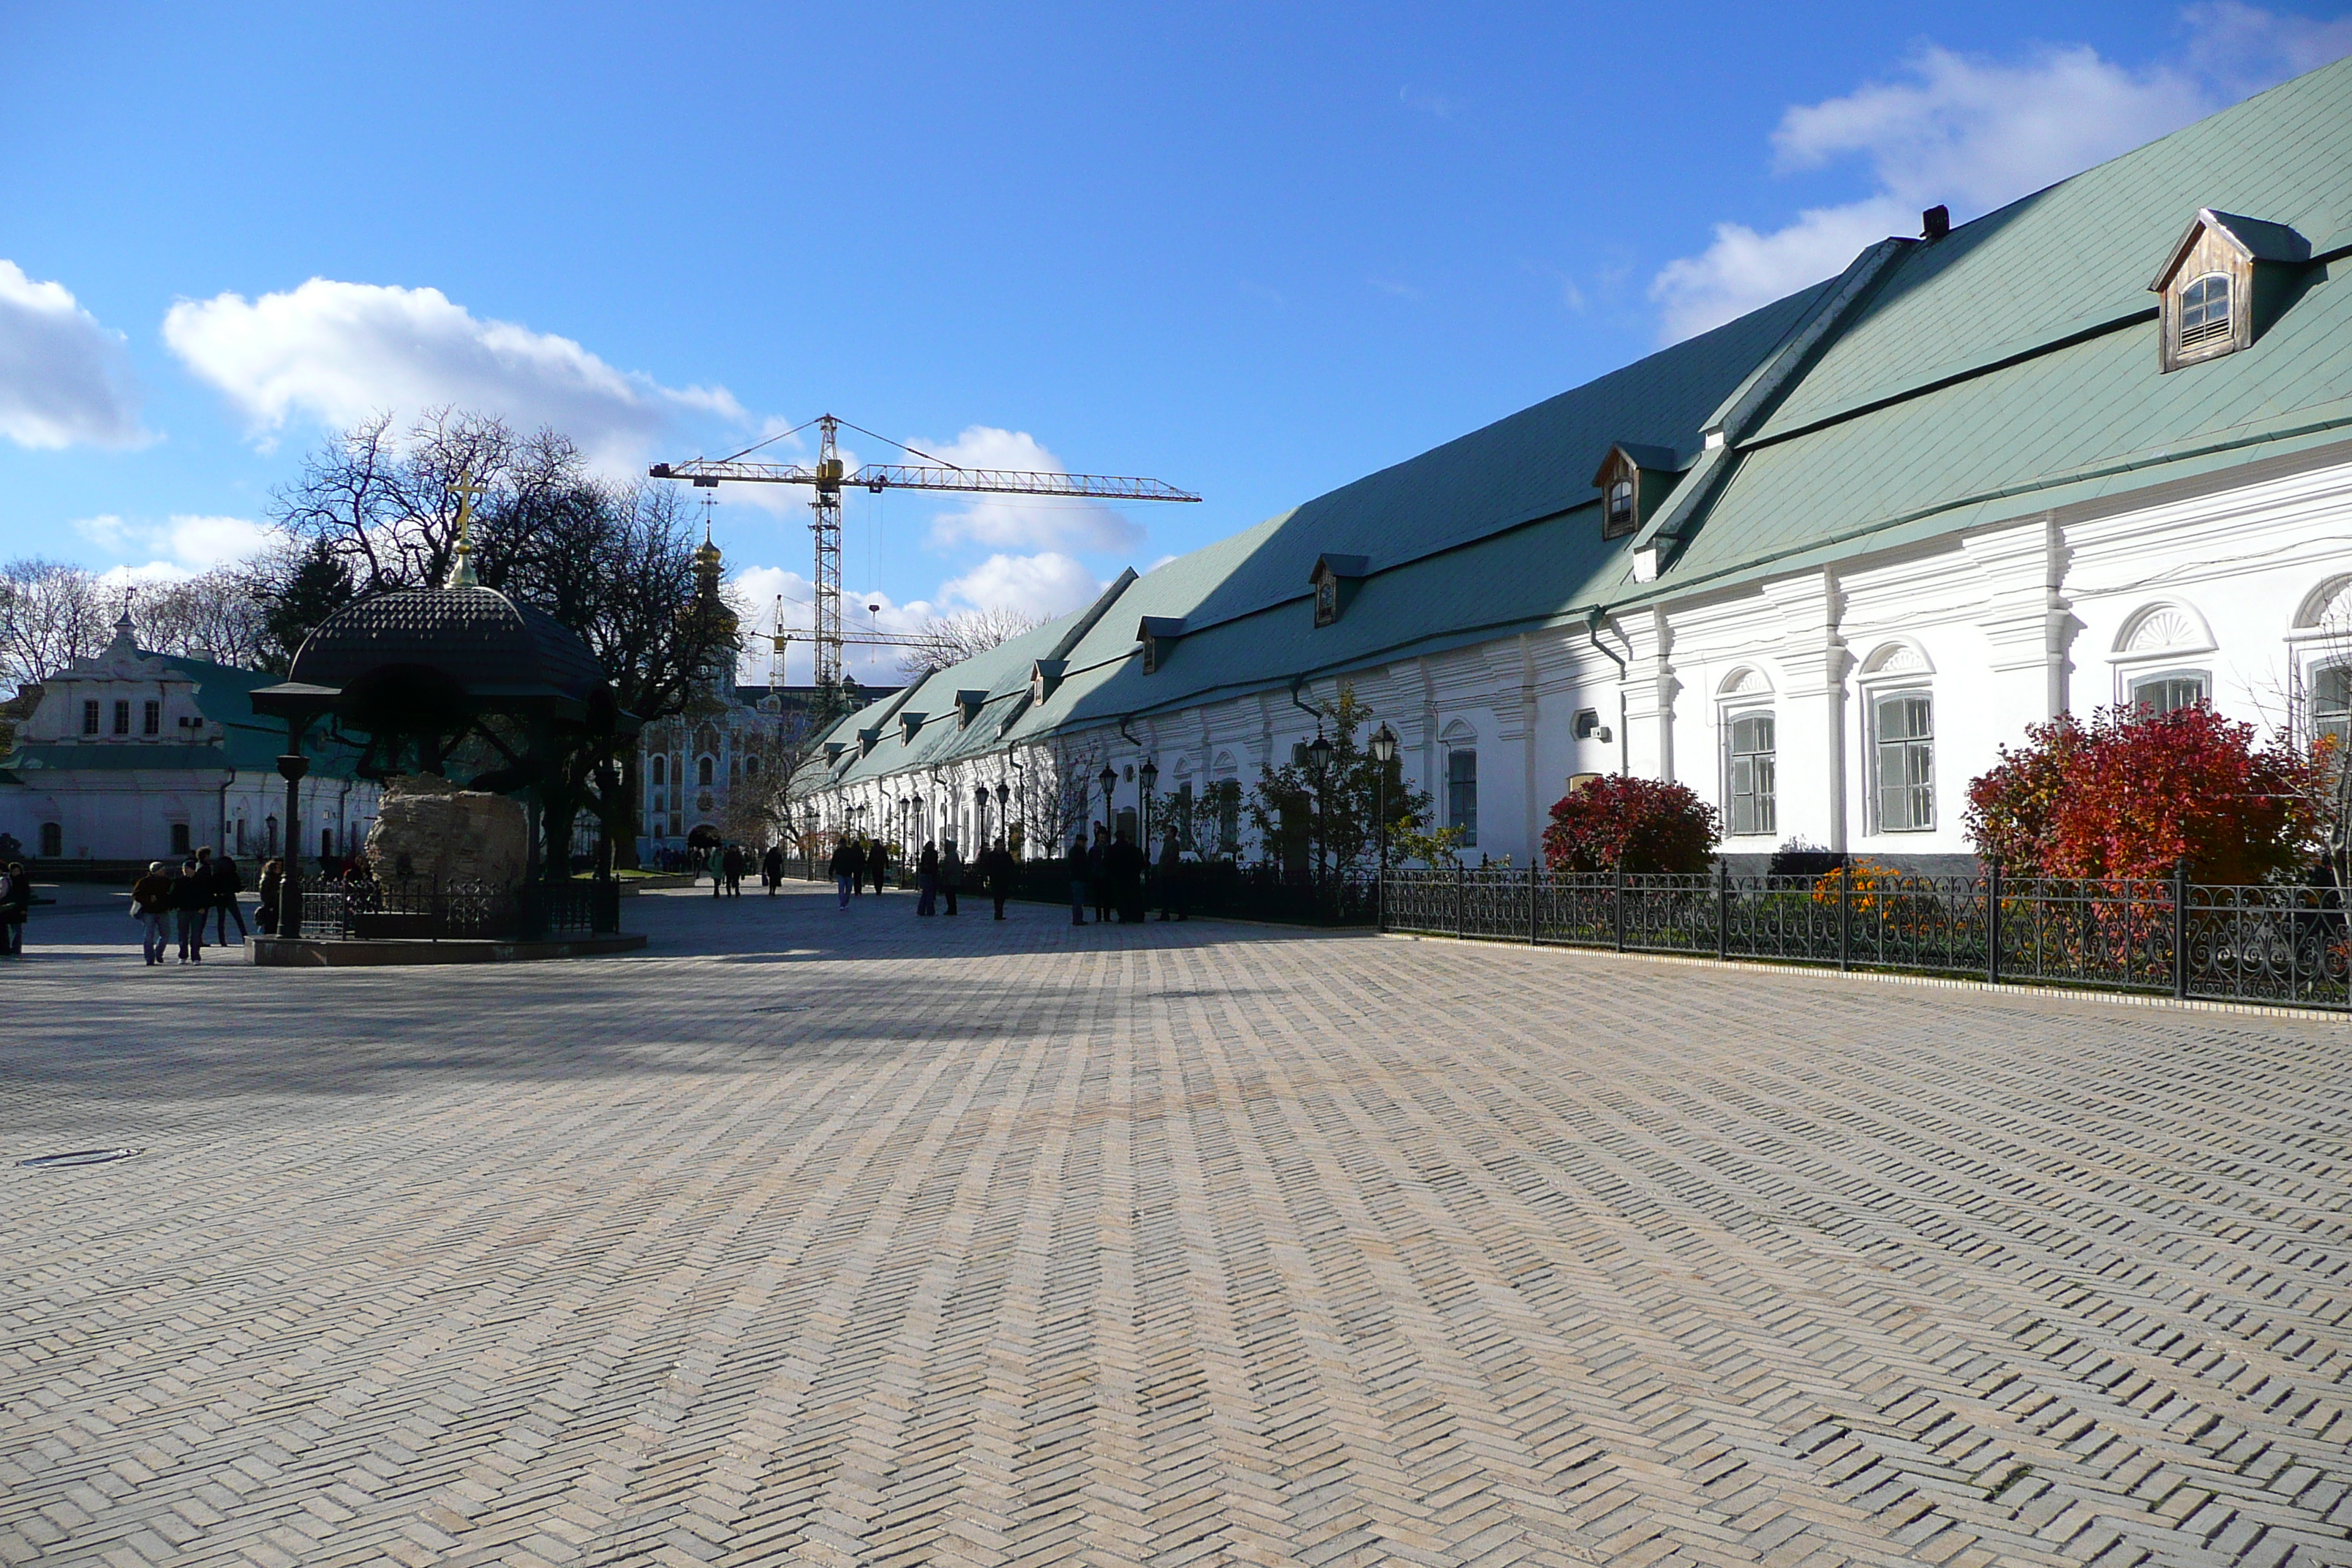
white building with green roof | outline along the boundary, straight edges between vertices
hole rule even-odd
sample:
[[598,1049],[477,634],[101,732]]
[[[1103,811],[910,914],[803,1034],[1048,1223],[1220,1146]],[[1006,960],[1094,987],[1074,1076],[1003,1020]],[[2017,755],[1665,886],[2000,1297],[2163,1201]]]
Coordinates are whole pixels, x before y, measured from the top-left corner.
[[1147,757],[1166,790],[1255,777],[1316,732],[1306,709],[1348,687],[1402,738],[1407,777],[1475,833],[1476,852],[1528,862],[1552,805],[1577,774],[1622,771],[1682,781],[1725,811],[1729,855],[1763,854],[1790,840],[1930,868],[1966,856],[1965,788],[2036,720],[2126,703],[2207,701],[2266,731],[2345,730],[2352,624],[2352,60],[2341,61],[1969,223],[1880,242],[1834,278],[1110,588],[1092,605],[841,721],[802,782],[819,825],[975,835],[999,784],[1034,843],[1105,763],[1125,810]]
[[[205,845],[239,858],[280,856],[289,840],[277,756],[285,749],[285,725],[255,714],[249,694],[280,678],[202,659],[141,650],[126,611],[109,647],[94,657],[76,660],[41,684],[39,701],[0,761],[0,833],[17,841],[22,855],[51,872],[176,857]],[[380,786],[355,774],[356,750],[327,741],[314,746],[291,840],[308,856],[342,857],[357,850],[377,814]]]

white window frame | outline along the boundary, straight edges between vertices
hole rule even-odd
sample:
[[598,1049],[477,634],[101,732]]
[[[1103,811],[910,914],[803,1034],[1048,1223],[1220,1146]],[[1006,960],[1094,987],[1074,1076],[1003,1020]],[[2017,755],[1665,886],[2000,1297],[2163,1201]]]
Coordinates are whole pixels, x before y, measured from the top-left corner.
[[1471,759],[1470,806],[1466,829],[1460,842],[1460,847],[1474,848],[1478,847],[1479,802],[1478,798],[1479,773],[1477,762],[1479,748],[1475,735],[1454,731],[1442,737],[1445,769],[1442,779],[1444,819],[1445,827],[1465,826],[1456,812],[1454,763],[1457,754]]
[[[1723,706],[1720,715],[1721,731],[1722,798],[1726,837],[1777,837],[1777,760],[1778,714],[1769,701],[1748,701]],[[1763,822],[1744,831],[1737,826],[1737,758],[1760,756],[1775,759],[1769,766],[1770,776],[1766,790],[1758,793],[1763,804]],[[1736,737],[1739,723],[1760,718],[1772,726],[1772,746],[1762,752],[1742,752],[1736,751]]]
[[[2140,689],[2158,683],[2194,679],[2201,691],[2199,700],[2210,707],[2213,704],[2213,681],[2210,669],[2160,667],[2143,670],[2125,670],[2123,677],[2125,703],[2136,711],[2142,704]],[[2171,708],[2158,711],[2172,711]]]
[[[1874,683],[1864,688],[1864,710],[1868,732],[1869,798],[1874,833],[1900,835],[1927,834],[1937,831],[1941,802],[1937,776],[1936,700],[1931,680],[1902,679]],[[1926,821],[1894,827],[1885,821],[1885,747],[1889,744],[1917,745],[1923,739],[1927,752]],[[1881,708],[1888,700],[1907,697],[1924,697],[1928,702],[1928,731],[1926,737],[1904,737],[1892,742],[1884,738],[1881,728]],[[1915,790],[1918,785],[1907,782],[1899,787]]]

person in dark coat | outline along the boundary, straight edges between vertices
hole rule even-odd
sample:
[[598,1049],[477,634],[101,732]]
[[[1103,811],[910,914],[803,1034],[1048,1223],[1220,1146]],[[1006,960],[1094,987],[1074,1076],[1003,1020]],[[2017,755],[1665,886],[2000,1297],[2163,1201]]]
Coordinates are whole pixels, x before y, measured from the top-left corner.
[[281,858],[273,858],[265,862],[257,884],[257,929],[265,934],[275,934],[278,928],[284,879],[284,863]]
[[173,880],[165,875],[163,862],[150,862],[147,873],[135,881],[131,891],[133,916],[142,922],[143,961],[149,966],[163,964],[164,950],[169,942],[173,899]]
[[1086,915],[1092,860],[1085,836],[1082,830],[1073,837],[1070,845],[1067,864],[1070,881],[1072,923],[1077,927],[1087,923]]
[[729,842],[724,847],[721,864],[724,873],[727,891],[730,897],[740,898],[740,883],[747,868],[745,852],[740,845]]
[[866,868],[873,889],[877,895],[885,889],[885,883],[888,869],[889,855],[887,845],[877,837],[869,841],[866,849]]
[[1188,920],[1184,894],[1184,879],[1181,847],[1176,830],[1171,826],[1164,838],[1157,868],[1158,891],[1160,907],[1160,920]]
[[173,890],[173,907],[176,921],[179,963],[201,963],[204,923],[212,903],[208,883],[198,862],[193,857],[183,863]]
[[[183,867],[182,878],[194,877],[197,890],[186,896],[199,900],[193,933],[194,948],[199,955],[205,943],[205,937],[206,922],[213,906],[211,853],[208,847],[198,850]],[[189,907],[181,903],[175,893],[175,910]]]
[[21,956],[24,927],[32,895],[32,885],[22,861],[10,861],[0,874],[0,955]]
[[935,913],[936,898],[940,879],[940,858],[936,848],[930,842],[925,841],[919,858],[917,881],[919,894],[916,915],[928,917]]
[[1109,866],[1109,852],[1111,846],[1108,828],[1100,822],[1094,824],[1094,840],[1089,851],[1088,879],[1091,885],[1096,921],[1100,924],[1111,920],[1114,899]]
[[1133,843],[1123,826],[1105,853],[1105,867],[1110,884],[1110,896],[1120,923],[1140,922],[1146,915],[1144,877],[1148,863],[1142,850]]
[[777,891],[784,876],[784,856],[780,845],[770,845],[762,859],[762,879],[772,898]]
[[940,861],[940,885],[944,894],[946,916],[955,916],[958,912],[958,893],[964,876],[965,868],[955,840],[948,839],[944,843]]
[[856,883],[862,874],[863,865],[862,857],[854,840],[845,837],[837,841],[828,865],[828,873],[835,882],[839,908],[845,910],[848,907]]
[[975,867],[993,902],[995,921],[1004,920],[1004,908],[1016,871],[1016,865],[1000,838],[993,846],[983,852]]
[[216,928],[216,945],[226,945],[226,924],[233,917],[238,926],[240,944],[248,936],[238,899],[244,886],[240,872],[230,856],[222,853],[212,863],[212,884]]

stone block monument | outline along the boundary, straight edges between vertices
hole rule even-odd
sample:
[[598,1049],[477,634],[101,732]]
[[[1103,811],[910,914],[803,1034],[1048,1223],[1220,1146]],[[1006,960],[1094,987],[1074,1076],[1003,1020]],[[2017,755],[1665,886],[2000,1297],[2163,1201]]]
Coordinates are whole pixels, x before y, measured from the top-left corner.
[[522,881],[528,862],[529,829],[523,805],[508,796],[465,789],[432,774],[402,774],[389,780],[365,851],[377,879],[390,884],[412,882],[425,887],[505,889]]

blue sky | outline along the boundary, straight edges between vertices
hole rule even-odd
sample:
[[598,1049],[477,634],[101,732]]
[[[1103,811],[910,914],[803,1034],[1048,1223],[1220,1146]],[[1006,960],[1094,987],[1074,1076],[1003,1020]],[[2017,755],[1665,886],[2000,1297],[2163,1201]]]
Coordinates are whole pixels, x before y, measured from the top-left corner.
[[[898,495],[850,503],[846,578],[887,626],[960,606],[1062,610],[1127,563],[1145,567],[1530,403],[1821,275],[1938,200],[1966,218],[2352,49],[2352,4],[2165,5],[1970,0],[1969,4],[1349,6],[242,6],[234,19],[188,7],[8,5],[0,96],[0,557],[39,552],[133,575],[189,572],[250,547],[272,493],[324,431],[366,412],[451,403],[567,428],[611,470],[737,447],[824,411],[965,461],[1158,476],[1205,494],[1203,505],[1108,510]],[[730,487],[713,522],[747,593],[805,598],[809,544],[799,492]]]

